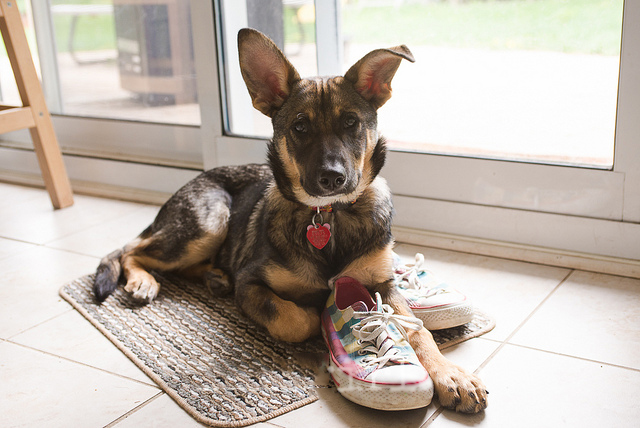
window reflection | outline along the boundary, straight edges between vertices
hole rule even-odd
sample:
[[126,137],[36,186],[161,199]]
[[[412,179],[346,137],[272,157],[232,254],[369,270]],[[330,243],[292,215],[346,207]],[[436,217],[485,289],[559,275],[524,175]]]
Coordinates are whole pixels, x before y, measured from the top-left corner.
[[54,32],[62,113],[70,115],[177,124],[198,125],[200,120],[196,88],[196,77],[191,28],[189,2],[173,0],[138,1],[134,0],[94,1],[83,1],[72,3],[67,0],[53,0],[50,9]]

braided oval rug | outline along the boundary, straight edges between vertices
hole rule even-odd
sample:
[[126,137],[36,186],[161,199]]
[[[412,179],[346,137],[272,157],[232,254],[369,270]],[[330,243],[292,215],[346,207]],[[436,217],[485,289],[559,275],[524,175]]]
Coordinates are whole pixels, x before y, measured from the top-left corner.
[[[264,421],[318,400],[315,378],[320,369],[326,347],[320,338],[297,344],[276,341],[240,313],[232,298],[213,297],[206,287],[171,276],[153,273],[161,285],[161,294],[150,304],[142,304],[128,295],[121,286],[103,304],[97,304],[93,297],[92,287],[94,275],[86,275],[61,287],[60,295],[66,300],[107,337],[142,370],[195,419],[204,424],[217,427],[233,427],[244,426]],[[479,312],[470,323],[455,328],[432,332],[441,350],[490,331],[496,325],[492,319]]]

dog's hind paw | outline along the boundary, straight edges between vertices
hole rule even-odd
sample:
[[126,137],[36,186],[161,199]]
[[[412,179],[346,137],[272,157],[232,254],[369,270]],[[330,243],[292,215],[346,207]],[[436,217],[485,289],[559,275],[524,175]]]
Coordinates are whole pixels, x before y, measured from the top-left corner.
[[477,413],[483,410],[487,407],[487,396],[488,392],[483,383],[477,376],[473,375],[454,365],[450,365],[437,373],[430,374],[434,382],[437,395],[442,407],[464,413]]
[[125,290],[130,293],[131,293],[134,298],[142,300],[147,300],[150,302],[158,295],[160,286],[157,282],[151,275],[147,274],[148,275],[142,275],[135,278],[130,278],[125,286]]

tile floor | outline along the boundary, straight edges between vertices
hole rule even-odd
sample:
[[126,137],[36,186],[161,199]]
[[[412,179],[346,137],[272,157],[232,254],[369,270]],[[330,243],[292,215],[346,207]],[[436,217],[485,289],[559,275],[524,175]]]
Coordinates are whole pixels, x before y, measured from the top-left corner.
[[[431,270],[472,297],[477,306],[495,317],[498,325],[492,332],[444,351],[451,360],[479,373],[491,392],[489,408],[481,414],[469,416],[439,409],[436,401],[424,409],[396,413],[373,411],[347,402],[333,389],[320,389],[319,401],[256,426],[266,427],[562,427],[638,427],[640,412],[637,396],[640,391],[640,280],[399,244],[398,253],[409,258],[418,250],[424,253]],[[56,294],[65,282],[94,271],[100,257],[132,238],[151,221],[159,207],[76,195],[76,204],[68,209],[53,212],[46,193],[42,190],[0,183],[0,418],[0,427],[99,427],[186,427],[198,425],[116,348]]]

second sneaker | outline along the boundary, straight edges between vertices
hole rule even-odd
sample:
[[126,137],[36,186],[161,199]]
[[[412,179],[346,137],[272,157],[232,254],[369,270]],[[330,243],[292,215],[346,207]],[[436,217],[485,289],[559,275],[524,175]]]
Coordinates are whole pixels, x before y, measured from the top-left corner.
[[399,257],[395,256],[394,265],[394,278],[397,288],[407,301],[415,316],[421,319],[428,330],[438,330],[460,326],[472,320],[473,316],[473,305],[467,297],[444,282],[440,281],[433,273],[423,269],[424,257],[420,252],[415,255],[415,264],[402,265]]

